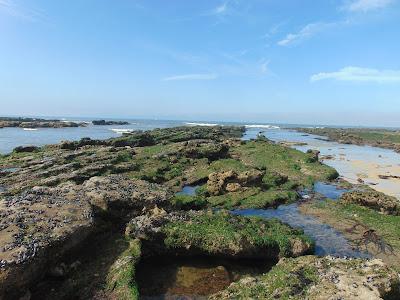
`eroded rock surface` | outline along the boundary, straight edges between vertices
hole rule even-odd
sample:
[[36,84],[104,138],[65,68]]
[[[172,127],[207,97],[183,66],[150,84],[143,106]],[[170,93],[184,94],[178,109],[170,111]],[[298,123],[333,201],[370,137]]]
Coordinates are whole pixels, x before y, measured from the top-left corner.
[[226,192],[236,192],[240,190],[245,187],[260,185],[262,181],[263,177],[265,173],[261,171],[257,170],[251,170],[240,173],[230,170],[231,171],[219,172],[215,172],[210,174],[208,178],[207,184],[207,188],[208,192],[212,195],[220,195]]
[[45,275],[50,266],[54,265],[61,256],[78,245],[97,229],[97,224],[105,217],[129,218],[157,205],[165,207],[168,203],[169,192],[165,188],[140,180],[133,180],[121,175],[113,175],[104,177],[93,177],[82,185],[69,182],[64,183],[56,187],[35,187],[16,196],[4,197],[0,202],[1,229],[0,234],[0,243],[1,247],[0,258],[0,296],[30,285]]

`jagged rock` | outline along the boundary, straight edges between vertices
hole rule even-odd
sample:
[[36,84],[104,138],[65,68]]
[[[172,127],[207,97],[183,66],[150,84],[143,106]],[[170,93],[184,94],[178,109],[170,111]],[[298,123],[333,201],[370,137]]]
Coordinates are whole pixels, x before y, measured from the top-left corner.
[[368,191],[353,191],[345,193],[340,198],[342,202],[347,203],[351,203],[367,207],[381,212],[386,214],[393,215],[400,215],[400,203],[396,198],[374,190]]

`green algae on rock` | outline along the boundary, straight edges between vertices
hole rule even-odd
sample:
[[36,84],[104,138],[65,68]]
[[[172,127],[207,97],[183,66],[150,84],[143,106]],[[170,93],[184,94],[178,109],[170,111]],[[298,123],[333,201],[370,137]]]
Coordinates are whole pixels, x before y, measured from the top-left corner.
[[141,254],[141,245],[139,240],[134,239],[129,241],[129,245],[128,249],[121,254],[110,268],[109,272],[106,279],[106,288],[105,290],[109,293],[109,297],[122,300],[134,300],[139,298],[139,294],[137,285],[135,277],[136,275],[136,266],[140,260]]
[[400,281],[397,273],[383,264],[381,260],[375,259],[371,260],[353,259],[347,259],[328,257],[319,258],[315,256],[304,256],[297,258],[289,258],[283,259],[269,272],[263,275],[245,278],[236,283],[232,283],[227,289],[209,297],[214,300],[221,299],[310,299],[318,300],[333,299],[398,299],[400,295]]
[[159,209],[153,214],[139,216],[131,220],[127,227],[127,235],[141,239],[145,248],[153,255],[165,254],[182,255],[205,255],[238,258],[276,259],[280,257],[297,256],[313,251],[313,242],[300,230],[294,229],[276,220],[266,220],[261,218],[237,216],[225,211],[214,212],[210,211],[202,212],[180,212],[168,213]]

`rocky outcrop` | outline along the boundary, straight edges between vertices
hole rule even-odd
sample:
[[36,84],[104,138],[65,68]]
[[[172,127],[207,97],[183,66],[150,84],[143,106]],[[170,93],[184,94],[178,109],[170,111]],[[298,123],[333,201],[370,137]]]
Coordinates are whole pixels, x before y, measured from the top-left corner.
[[224,211],[217,212],[205,211],[174,212],[168,213],[163,210],[156,209],[150,214],[139,216],[131,220],[126,229],[126,234],[131,238],[139,238],[142,242],[144,255],[150,256],[157,255],[181,255],[186,256],[205,255],[232,258],[275,259],[285,256],[300,256],[313,250],[313,243],[303,235],[302,231],[296,230],[276,220],[265,220],[236,216]]
[[29,146],[19,146],[15,148],[14,148],[13,152],[18,153],[29,152],[33,152],[39,149],[39,147],[31,145],[27,145]]
[[92,123],[94,125],[128,125],[131,123],[124,121],[114,121],[98,120],[93,120]]
[[400,282],[397,273],[392,269],[388,267],[380,260],[376,259],[370,260],[337,258],[329,257],[304,256],[294,259],[283,258],[271,271],[262,276],[248,277],[230,285],[227,289],[210,297],[210,299],[289,299],[313,299],[317,300],[334,299],[400,299]]
[[75,127],[83,127],[88,124],[81,122],[75,122],[56,120],[37,119],[33,118],[12,118],[0,117],[0,128],[10,127],[31,128],[52,128]]
[[0,298],[6,298],[13,299],[18,293],[23,292],[25,287],[31,284],[46,274],[46,270],[56,262],[58,258],[83,241],[94,229],[93,211],[89,203],[80,197],[76,197],[74,190],[69,186],[59,189],[52,189],[44,187],[36,187],[17,196],[1,199],[0,203],[0,229]]
[[354,191],[343,194],[340,199],[342,202],[347,203],[355,204],[367,207],[381,212],[385,214],[394,215],[400,215],[400,202],[396,198],[374,190],[370,190],[368,191]]
[[186,142],[184,142],[182,146],[183,146],[179,151],[186,157],[197,159],[202,158],[208,158],[210,161],[226,157],[229,149],[229,146],[225,144],[209,140],[193,140]]
[[164,206],[168,205],[169,192],[162,187],[139,180],[133,180],[121,175],[113,175],[104,177],[95,177],[80,186],[70,182],[65,183],[55,187],[35,187],[16,196],[7,197],[0,200],[0,250],[0,298],[7,296],[13,298],[12,293],[21,291],[41,278],[51,269],[63,255],[80,244],[91,234],[96,232],[98,222],[110,218],[128,219],[156,206]]
[[231,170],[224,172],[215,172],[210,174],[208,178],[207,184],[207,188],[208,192],[212,195],[219,195],[223,194],[227,192],[237,192],[243,188],[253,186],[260,185],[264,176],[264,172],[257,170],[251,170],[240,173]]

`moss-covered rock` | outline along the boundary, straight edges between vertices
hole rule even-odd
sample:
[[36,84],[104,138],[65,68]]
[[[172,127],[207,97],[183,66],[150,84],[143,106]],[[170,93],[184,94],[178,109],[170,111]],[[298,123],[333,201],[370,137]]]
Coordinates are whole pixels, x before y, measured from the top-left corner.
[[134,218],[127,227],[127,233],[130,237],[141,239],[146,250],[153,255],[159,254],[198,255],[207,255],[236,258],[253,258],[274,259],[287,256],[298,256],[313,250],[313,242],[305,236],[301,230],[293,229],[277,220],[269,220],[253,217],[236,216],[224,211],[216,212],[179,212],[169,214],[158,210],[155,214]]

